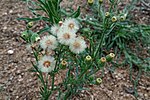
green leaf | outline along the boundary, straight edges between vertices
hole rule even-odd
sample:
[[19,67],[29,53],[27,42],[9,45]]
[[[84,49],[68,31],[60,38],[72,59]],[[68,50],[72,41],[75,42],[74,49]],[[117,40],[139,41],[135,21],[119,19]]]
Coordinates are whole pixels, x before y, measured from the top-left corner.
[[49,25],[48,27],[47,25],[46,27],[42,29],[38,32],[36,33],[40,35],[41,34],[44,32],[51,30],[50,29]]
[[37,17],[39,18],[17,18],[17,20],[21,20],[30,21],[37,21],[41,19],[41,17]]
[[79,17],[80,13],[80,5],[77,10],[70,15],[70,17],[74,17],[75,18]]

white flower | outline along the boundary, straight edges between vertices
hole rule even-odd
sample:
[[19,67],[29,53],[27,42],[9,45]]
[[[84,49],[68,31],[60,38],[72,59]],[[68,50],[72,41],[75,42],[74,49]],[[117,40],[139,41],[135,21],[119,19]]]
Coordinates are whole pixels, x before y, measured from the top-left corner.
[[51,31],[52,34],[56,36],[58,32],[60,27],[59,26],[55,24],[55,25],[52,26],[50,31]]
[[80,37],[79,37],[75,38],[75,39],[70,45],[70,47],[69,47],[72,52],[78,54],[84,51],[87,46],[86,47],[86,42]]
[[39,62],[38,61],[38,66],[36,67],[38,67],[40,71],[45,72],[50,72],[54,70],[56,61],[55,61],[54,57],[48,56],[43,56]]
[[77,20],[73,18],[69,18],[65,20],[62,27],[68,28],[66,29],[72,31],[76,33],[77,32],[79,28],[79,24]]
[[57,48],[58,43],[56,39],[57,38],[51,35],[48,36],[44,36],[41,40],[40,43],[41,49],[42,47],[45,51],[45,49],[51,50],[55,50],[53,49]]
[[75,33],[64,28],[61,28],[58,34],[57,33],[57,37],[60,43],[65,45],[69,45],[74,39],[76,36],[76,34]]

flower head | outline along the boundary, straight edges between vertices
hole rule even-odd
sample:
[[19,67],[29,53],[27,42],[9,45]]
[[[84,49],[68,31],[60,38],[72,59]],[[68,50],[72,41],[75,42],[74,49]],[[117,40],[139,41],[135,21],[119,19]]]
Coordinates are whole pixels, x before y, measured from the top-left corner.
[[51,28],[51,33],[56,36],[59,31],[60,26],[59,28],[59,26],[55,24],[55,26],[54,24]]
[[112,17],[112,22],[116,22],[117,21],[117,17],[115,16]]
[[68,45],[73,41],[76,36],[77,35],[73,32],[66,29],[64,29],[62,28],[57,35],[58,39],[61,44]]
[[55,60],[53,57],[49,56],[43,56],[39,62],[38,63],[38,67],[40,71],[45,72],[50,72],[54,70],[56,61]]
[[86,43],[82,38],[78,37],[74,39],[74,40],[70,45],[70,47],[69,47],[72,52],[78,54],[84,51],[87,46],[86,47]]
[[67,18],[69,19],[65,19],[65,20],[62,27],[65,27],[63,28],[72,32],[76,32],[75,33],[77,32],[79,28],[79,24],[77,20],[73,18]]
[[56,37],[55,37],[51,35],[47,36],[45,36],[41,39],[40,44],[40,45],[44,50],[48,49],[51,50],[55,50],[53,49],[57,48],[58,42],[57,43]]

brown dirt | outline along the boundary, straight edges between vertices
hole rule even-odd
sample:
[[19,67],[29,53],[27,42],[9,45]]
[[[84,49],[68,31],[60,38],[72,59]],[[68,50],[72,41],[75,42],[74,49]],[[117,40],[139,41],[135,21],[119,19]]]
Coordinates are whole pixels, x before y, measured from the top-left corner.
[[[39,97],[39,83],[35,74],[28,71],[31,67],[31,65],[30,61],[34,60],[31,55],[32,54],[28,53],[25,47],[25,44],[20,37],[20,33],[25,29],[25,23],[22,21],[18,21],[16,18],[20,17],[31,16],[29,12],[26,8],[26,4],[24,3],[20,0],[1,0],[0,3],[0,57],[0,100],[37,100]],[[134,86],[133,85],[129,79],[129,69],[127,68],[120,68],[116,69],[114,73],[110,73],[107,67],[105,70],[105,76],[101,85],[95,85],[85,86],[91,89],[86,91],[84,90],[78,95],[73,98],[76,100],[136,100],[136,99],[132,94],[133,89],[129,89]],[[140,79],[138,85],[138,89],[139,95],[137,99],[140,100],[150,100],[150,77],[146,76],[143,74]],[[150,20],[149,19],[150,16],[146,16],[147,12],[146,13],[146,14],[139,17],[137,17],[137,20],[143,16],[148,20],[148,21],[144,22],[145,18],[142,22],[146,23]],[[76,0],[75,6],[81,4],[81,1]],[[12,54],[8,54],[8,50],[12,50],[15,52]],[[133,77],[137,76],[137,71],[134,71]],[[83,0],[83,5],[85,2],[87,0]],[[83,9],[83,7],[85,6],[81,5]]]

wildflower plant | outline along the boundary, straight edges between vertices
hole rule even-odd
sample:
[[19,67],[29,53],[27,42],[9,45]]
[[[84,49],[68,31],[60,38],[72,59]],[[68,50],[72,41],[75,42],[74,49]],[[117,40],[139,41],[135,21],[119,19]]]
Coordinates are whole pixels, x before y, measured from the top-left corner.
[[[25,20],[27,23],[26,30],[22,33],[21,37],[26,41],[28,49],[30,49],[32,52],[36,60],[35,62],[32,62],[33,67],[32,71],[37,73],[37,75],[42,85],[40,89],[41,99],[44,100],[48,100],[55,90],[58,93],[56,97],[58,99],[66,99],[70,98],[81,90],[85,88],[82,87],[88,83],[97,84],[97,80],[98,80],[99,84],[102,82],[102,76],[100,79],[95,80],[93,75],[101,69],[103,69],[107,62],[107,60],[105,57],[101,57],[99,50],[101,47],[103,42],[103,38],[97,43],[94,46],[94,38],[87,36],[83,34],[80,34],[80,29],[82,29],[79,18],[80,12],[80,6],[77,10],[66,16],[64,13],[66,13],[65,11],[61,10],[60,9],[60,4],[61,0],[40,0],[34,1],[30,0],[26,0],[29,10],[34,14],[33,18],[19,18],[19,20]],[[64,70],[66,70],[66,76],[63,76],[63,81],[56,84],[55,79],[58,73],[59,73]],[[34,23],[40,22],[38,21],[42,21],[45,25],[44,27],[36,32],[33,32]],[[44,15],[39,13],[39,11],[44,12]],[[112,62],[112,59],[108,60]]]
[[[88,35],[94,40],[100,40],[99,44],[98,42],[97,44],[99,52],[94,52],[95,55],[97,55],[101,56],[106,53],[108,53],[112,48],[116,55],[117,53],[118,59],[123,54],[125,57],[124,61],[120,64],[116,63],[112,66],[117,65],[115,66],[129,64],[130,68],[130,78],[136,86],[140,75],[138,75],[138,78],[134,80],[132,78],[132,71],[133,65],[137,66],[139,70],[139,74],[141,74],[141,70],[146,71],[149,65],[147,63],[149,62],[145,62],[145,60],[150,58],[146,57],[148,58],[143,58],[139,57],[138,52],[138,51],[134,52],[130,47],[129,44],[133,43],[133,42],[137,45],[136,47],[139,51],[140,46],[141,43],[147,47],[150,43],[145,41],[148,41],[150,36],[149,31],[150,27],[145,25],[138,24],[134,22],[131,14],[130,13],[134,8],[134,6],[137,2],[139,0],[133,0],[129,3],[131,4],[125,4],[124,9],[120,9],[119,4],[123,2],[124,1],[118,0],[108,0],[108,2],[107,3],[102,0],[88,0],[89,8],[92,12],[93,10],[92,16],[88,16],[83,19],[79,19],[80,21],[85,23],[89,25],[90,27],[83,28],[81,31],[84,33],[87,32]],[[106,56],[107,61],[113,57],[113,56],[114,55],[110,54]],[[105,4],[109,5],[108,8],[105,8]],[[136,87],[135,89],[135,96],[137,96]],[[94,41],[90,43],[96,44],[96,42]],[[148,66],[146,68],[145,64]]]
[[[112,61],[116,54],[110,52],[110,49],[115,47],[116,44],[115,53],[121,50],[128,55],[125,48],[126,41],[128,41],[134,38],[137,38],[137,35],[133,34],[124,34],[131,30],[131,27],[133,27],[132,31],[136,32],[134,27],[127,21],[128,13],[129,8],[131,9],[133,7],[128,7],[122,12],[117,12],[117,5],[119,2],[119,0],[110,0],[110,8],[106,11],[103,7],[104,0],[87,0],[87,4],[92,8],[94,13],[93,17],[89,16],[83,19],[79,16],[80,14],[80,7],[75,11],[71,12],[67,12],[61,9],[60,4],[62,0],[35,0],[37,1],[29,0],[23,0],[27,2],[28,9],[34,14],[33,18],[19,18],[19,20],[25,20],[27,23],[26,30],[22,33],[21,37],[26,41],[27,45],[32,51],[36,61],[31,63],[35,69],[32,69],[33,72],[37,72],[37,75],[42,85],[40,89],[41,99],[44,100],[48,100],[53,93],[57,90],[57,99],[62,99],[66,100],[66,99],[70,98],[78,92],[84,89],[83,86],[89,83],[96,84],[100,84],[102,81],[102,76],[96,79],[93,75],[97,73],[101,69],[103,70],[107,63]],[[62,70],[66,70],[66,76],[64,76],[63,81],[58,84],[55,84],[55,80],[57,74]],[[33,27],[35,22],[36,23],[40,21],[44,23],[44,27],[36,32],[33,32],[32,26]],[[104,54],[103,50],[106,49],[109,53]]]

